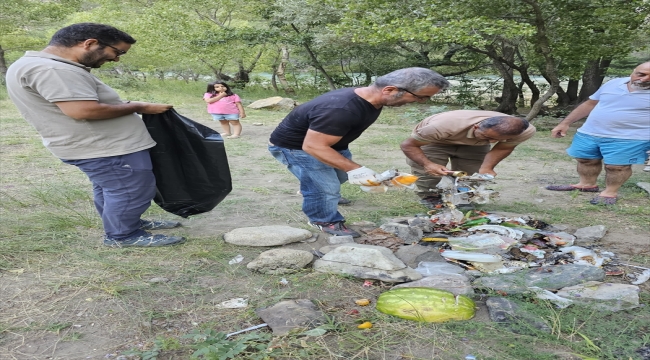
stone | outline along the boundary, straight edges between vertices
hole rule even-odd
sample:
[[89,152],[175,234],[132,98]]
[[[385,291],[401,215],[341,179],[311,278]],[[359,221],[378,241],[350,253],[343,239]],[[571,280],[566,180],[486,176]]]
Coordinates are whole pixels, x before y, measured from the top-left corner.
[[343,244],[333,249],[327,253],[320,259],[316,260],[313,265],[313,269],[320,272],[348,275],[364,279],[374,279],[392,283],[412,281],[421,279],[422,275],[418,273],[413,269],[408,267],[401,261],[387,248],[378,246],[359,244]]
[[381,229],[389,233],[395,234],[399,238],[403,240],[407,244],[416,243],[420,241],[424,235],[422,229],[416,226],[410,226],[406,224],[394,223],[387,223],[380,226]]
[[375,268],[382,270],[400,270],[408,267],[400,260],[388,249],[383,247],[370,245],[358,244],[342,244],[326,254],[321,260],[350,264],[358,266]]
[[576,304],[588,305],[591,308],[615,312],[639,307],[639,286],[615,283],[605,283],[597,281],[591,281],[581,284],[563,288],[556,293],[559,296],[570,299]]
[[286,110],[290,110],[294,108],[297,104],[295,100],[289,98],[285,98],[278,96],[267,98],[255,101],[247,106],[248,108],[255,109],[261,109]]
[[334,249],[344,244],[338,244],[336,245],[327,245],[320,248],[319,251],[324,254],[326,254],[330,252]]
[[298,331],[307,330],[318,326],[326,322],[326,317],[316,306],[311,300],[303,299],[297,300],[288,300],[280,302],[270,307],[256,310],[256,314],[270,327],[274,336],[282,336],[286,335],[293,330]]
[[586,227],[575,230],[577,231],[573,234],[576,236],[576,241],[583,242],[592,242],[597,241],[601,239],[605,236],[607,230],[604,225],[597,225],[595,226]]
[[650,196],[650,183],[644,182],[639,182],[635,184],[640,188],[646,191]]
[[569,226],[564,224],[549,224],[551,230],[552,228],[552,231],[565,231],[569,230]]
[[432,232],[433,230],[433,223],[431,222],[429,217],[424,218],[420,217],[415,217],[417,218],[412,218],[407,221],[409,226],[421,228],[423,232],[428,233]]
[[392,288],[411,287],[422,287],[431,288],[448,291],[456,295],[474,295],[474,292],[469,280],[466,276],[459,274],[441,274],[439,275],[435,275],[427,276],[419,280],[401,284],[395,286]]
[[154,277],[149,280],[150,283],[160,283],[169,282],[169,279],[164,277]]
[[550,333],[551,329],[546,322],[542,319],[528,312],[522,310],[518,304],[505,298],[493,297],[489,297],[486,302],[490,318],[494,322],[502,324],[510,331],[518,334],[535,335],[535,331],[530,327],[545,332]]
[[445,261],[439,254],[438,248],[429,246],[425,246],[417,244],[411,244],[413,245],[402,246],[395,252],[395,256],[403,262],[408,266],[414,268],[422,261]]
[[475,280],[472,285],[476,288],[488,288],[510,294],[520,294],[528,291],[528,287],[536,286],[546,290],[557,290],[569,286],[575,285],[589,281],[599,281],[604,279],[605,273],[603,269],[593,266],[585,265],[567,264],[565,265],[555,265],[529,269],[509,274],[503,274],[488,276],[484,276]]
[[304,268],[313,260],[313,256],[311,252],[300,250],[279,248],[281,249],[274,249],[263,252],[254,260],[247,264],[247,268],[251,270],[266,274],[276,275],[283,274],[292,273]]
[[343,244],[348,243],[354,243],[354,238],[350,235],[346,235],[342,236],[332,236],[328,238],[328,243],[331,245]]
[[308,230],[295,228],[284,225],[273,225],[269,226],[265,226],[238,228],[224,234],[224,240],[228,243],[236,245],[260,247],[285,245],[286,244],[302,241],[312,237],[312,233]]

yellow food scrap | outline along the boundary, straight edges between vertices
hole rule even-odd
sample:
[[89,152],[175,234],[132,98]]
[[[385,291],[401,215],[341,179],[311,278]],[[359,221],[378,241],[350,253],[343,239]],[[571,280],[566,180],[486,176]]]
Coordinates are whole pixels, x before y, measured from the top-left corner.
[[370,304],[370,300],[366,299],[358,299],[360,300],[356,300],[355,303],[360,306],[366,306]]
[[373,327],[373,326],[371,322],[365,322],[357,326],[360,329],[369,329]]

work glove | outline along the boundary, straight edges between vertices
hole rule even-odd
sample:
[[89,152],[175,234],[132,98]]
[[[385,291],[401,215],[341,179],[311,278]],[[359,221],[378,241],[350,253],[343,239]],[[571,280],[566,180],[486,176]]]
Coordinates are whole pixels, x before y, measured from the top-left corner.
[[377,173],[374,171],[364,166],[347,172],[348,178],[349,183],[354,185],[371,186],[377,186],[382,183],[377,179]]

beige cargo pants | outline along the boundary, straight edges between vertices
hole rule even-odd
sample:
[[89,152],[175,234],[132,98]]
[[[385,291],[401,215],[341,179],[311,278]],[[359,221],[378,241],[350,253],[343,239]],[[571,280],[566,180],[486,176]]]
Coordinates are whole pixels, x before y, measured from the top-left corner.
[[[464,171],[471,175],[479,171],[481,165],[486,155],[491,149],[491,145],[468,146],[470,145],[426,145],[421,148],[428,159],[436,164],[445,165],[448,169],[456,171]],[[416,193],[420,198],[425,198],[437,193],[436,185],[438,184],[441,178],[440,176],[432,176],[425,173],[424,168],[407,158],[407,163],[411,168],[411,173],[420,177],[416,183],[417,188]]]

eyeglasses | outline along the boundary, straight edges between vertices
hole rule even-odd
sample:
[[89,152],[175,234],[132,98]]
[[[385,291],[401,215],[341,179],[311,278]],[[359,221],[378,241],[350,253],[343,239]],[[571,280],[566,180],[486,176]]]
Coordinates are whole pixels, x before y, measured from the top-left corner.
[[408,93],[412,95],[420,100],[425,100],[423,101],[430,100],[431,96],[425,95],[419,95],[415,94],[412,92],[406,89],[402,88],[397,88],[398,90],[407,92]]
[[115,50],[117,54],[116,57],[119,57],[124,55],[128,52],[123,50],[122,50],[108,44],[102,42],[98,42],[101,44],[105,46],[107,46]]

